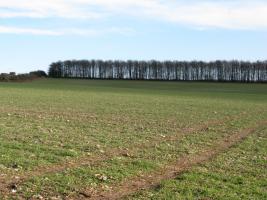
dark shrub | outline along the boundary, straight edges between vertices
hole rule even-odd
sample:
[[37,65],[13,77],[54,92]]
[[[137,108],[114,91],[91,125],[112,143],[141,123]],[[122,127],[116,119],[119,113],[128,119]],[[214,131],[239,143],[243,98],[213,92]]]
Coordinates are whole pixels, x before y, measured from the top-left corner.
[[47,77],[47,76],[46,72],[41,70],[36,70],[38,71],[34,71],[30,72],[30,75],[33,75],[37,77]]

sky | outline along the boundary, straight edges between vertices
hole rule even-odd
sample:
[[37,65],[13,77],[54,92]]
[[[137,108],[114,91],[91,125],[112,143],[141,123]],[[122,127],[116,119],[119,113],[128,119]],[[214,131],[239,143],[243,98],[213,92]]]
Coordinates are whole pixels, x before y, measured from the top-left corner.
[[0,0],[0,73],[13,71],[21,73],[39,69],[46,71],[51,63],[59,60],[80,59],[126,60],[130,59],[143,60],[201,60],[205,61],[222,60],[244,60],[248,61],[267,60],[267,0]]

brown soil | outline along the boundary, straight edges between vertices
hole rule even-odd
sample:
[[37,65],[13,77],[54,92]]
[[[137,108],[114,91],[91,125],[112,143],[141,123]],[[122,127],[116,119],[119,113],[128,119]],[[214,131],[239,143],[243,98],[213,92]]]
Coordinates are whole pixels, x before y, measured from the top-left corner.
[[8,83],[6,82],[11,83],[19,83],[28,82],[32,82],[36,80],[42,79],[46,79],[42,77],[29,77],[31,78],[23,79],[5,79],[7,80],[2,79],[0,80],[0,84],[1,82]]

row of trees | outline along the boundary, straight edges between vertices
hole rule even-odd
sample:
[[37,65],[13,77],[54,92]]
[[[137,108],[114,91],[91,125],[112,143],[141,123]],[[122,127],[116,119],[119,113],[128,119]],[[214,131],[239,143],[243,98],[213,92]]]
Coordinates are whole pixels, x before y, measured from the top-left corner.
[[99,79],[121,79],[144,80],[171,80],[194,81],[228,81],[251,82],[267,82],[267,61],[263,62],[224,61],[207,62],[195,61],[190,62],[170,61],[132,61],[133,60],[125,61],[116,61],[90,60],[68,60],[66,61],[59,61],[51,64],[49,70],[49,76],[56,78],[76,78]]
[[14,73],[16,72],[5,73],[1,73],[0,76],[0,82],[18,81],[25,81],[32,80],[43,77],[47,77],[47,74],[43,71],[39,70],[37,71],[33,71],[29,73],[19,74]]

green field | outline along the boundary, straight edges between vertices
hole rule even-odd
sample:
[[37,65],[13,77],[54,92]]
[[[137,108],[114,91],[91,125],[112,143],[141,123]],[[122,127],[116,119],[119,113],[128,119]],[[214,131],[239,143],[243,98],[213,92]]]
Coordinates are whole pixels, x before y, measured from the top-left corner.
[[[43,79],[32,82],[18,83],[0,83],[0,199],[106,199],[111,196],[126,199],[267,199],[267,193],[267,140],[267,84],[184,82],[84,80]],[[169,179],[154,177],[157,182],[146,183],[144,188],[138,186],[138,181],[152,176],[160,176],[158,172],[164,172],[182,158],[194,159],[206,151],[215,151],[219,144],[230,142],[233,135],[250,130],[248,137],[237,140],[235,144],[221,149],[214,155],[204,161],[196,163]],[[122,192],[117,188],[123,188]]]

